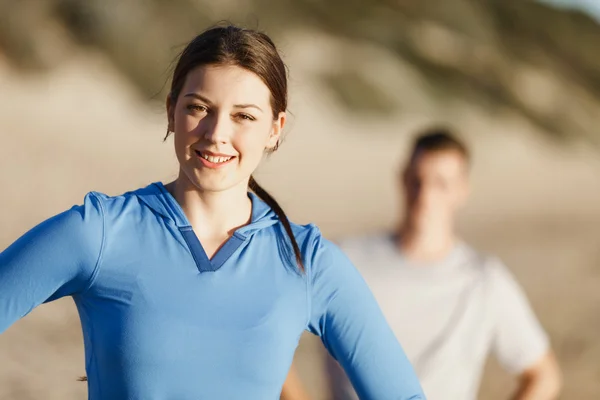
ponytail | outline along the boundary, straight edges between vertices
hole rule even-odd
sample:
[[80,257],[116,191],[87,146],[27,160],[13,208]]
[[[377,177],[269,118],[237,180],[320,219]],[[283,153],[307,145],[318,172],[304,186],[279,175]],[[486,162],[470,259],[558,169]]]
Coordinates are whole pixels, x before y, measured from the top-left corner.
[[288,218],[283,210],[272,196],[256,182],[256,181],[252,175],[249,180],[249,188],[272,209],[279,218],[286,232],[290,239],[297,263],[301,271],[305,270],[300,249],[298,244],[295,238]]

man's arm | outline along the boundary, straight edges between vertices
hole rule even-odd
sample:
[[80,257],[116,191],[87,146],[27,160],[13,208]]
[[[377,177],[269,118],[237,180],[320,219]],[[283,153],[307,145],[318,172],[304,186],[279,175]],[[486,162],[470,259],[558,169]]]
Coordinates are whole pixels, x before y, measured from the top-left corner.
[[536,363],[522,372],[519,376],[519,388],[511,400],[552,400],[557,399],[561,389],[562,383],[562,379],[559,367],[553,352],[549,351]]
[[302,383],[294,362],[293,362],[291,367],[289,371],[285,382],[283,386],[281,395],[280,400],[311,400],[311,397],[309,396]]
[[489,268],[492,285],[491,289],[494,297],[494,310],[496,321],[495,332],[492,349],[500,362],[505,368],[519,378],[519,387],[512,400],[553,400],[557,398],[561,388],[561,380],[559,367],[551,349],[549,339],[538,320],[523,290],[506,267],[497,259]]

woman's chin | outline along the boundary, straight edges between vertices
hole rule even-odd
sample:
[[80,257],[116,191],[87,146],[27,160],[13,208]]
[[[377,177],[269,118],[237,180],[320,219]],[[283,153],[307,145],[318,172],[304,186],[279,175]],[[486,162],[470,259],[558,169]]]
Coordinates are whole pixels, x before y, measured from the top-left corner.
[[197,174],[193,182],[197,189],[204,192],[223,192],[240,187],[240,185],[244,185],[244,191],[247,187],[249,177],[244,179],[231,179],[235,177],[229,176],[207,176],[201,173],[202,174]]

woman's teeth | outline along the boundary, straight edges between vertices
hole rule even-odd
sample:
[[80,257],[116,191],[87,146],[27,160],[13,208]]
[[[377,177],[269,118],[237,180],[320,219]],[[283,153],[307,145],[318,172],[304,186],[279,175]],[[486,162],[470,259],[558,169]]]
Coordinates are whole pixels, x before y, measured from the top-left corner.
[[212,156],[200,153],[199,153],[201,157],[205,159],[210,162],[215,163],[222,163],[228,161],[234,157],[222,157]]

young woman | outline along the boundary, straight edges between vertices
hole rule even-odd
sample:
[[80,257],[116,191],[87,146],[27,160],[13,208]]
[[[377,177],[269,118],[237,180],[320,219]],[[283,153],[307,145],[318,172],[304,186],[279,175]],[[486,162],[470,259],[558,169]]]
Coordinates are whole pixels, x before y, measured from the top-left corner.
[[91,192],[81,204],[38,225],[0,254],[0,333],[41,303],[72,295],[80,314],[84,336],[89,399],[278,399],[300,336],[305,329],[321,337],[326,348],[342,365],[363,399],[424,399],[412,368],[360,275],[336,246],[324,239],[315,225],[292,225],[274,200],[251,176],[265,153],[276,151],[286,119],[287,95],[286,69],[272,41],[265,34],[232,26],[212,28],[192,40],[180,56],[167,100],[168,134],[172,132],[180,170],[177,180],[168,184],[157,183],[116,197]]

